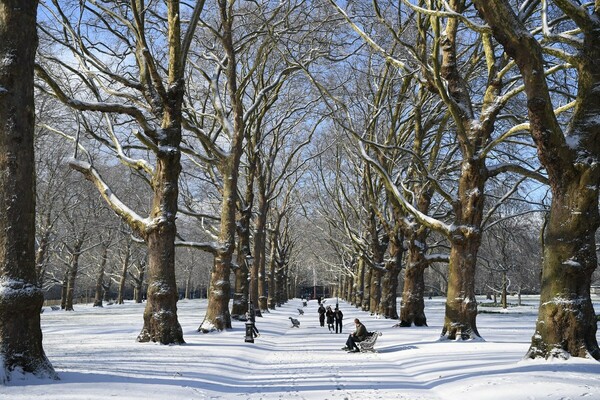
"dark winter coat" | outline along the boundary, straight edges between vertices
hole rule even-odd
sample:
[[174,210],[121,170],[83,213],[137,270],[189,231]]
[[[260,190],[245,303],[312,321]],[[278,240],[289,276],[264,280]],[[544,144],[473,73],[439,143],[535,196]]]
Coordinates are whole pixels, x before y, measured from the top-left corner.
[[333,325],[334,323],[334,312],[330,309],[329,308],[326,312],[327,322],[328,325]]
[[343,318],[343,314],[341,310],[337,309],[338,310],[334,311],[334,317],[336,321],[337,322],[341,322]]
[[355,337],[355,341],[361,341],[365,340],[368,334],[368,332],[366,328],[362,323],[358,323],[356,326],[356,330],[355,331],[352,335]]

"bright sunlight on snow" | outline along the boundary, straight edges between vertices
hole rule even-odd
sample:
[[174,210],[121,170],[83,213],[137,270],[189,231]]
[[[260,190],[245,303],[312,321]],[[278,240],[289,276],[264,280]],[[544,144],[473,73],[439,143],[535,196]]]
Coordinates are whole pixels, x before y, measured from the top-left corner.
[[[486,341],[446,342],[438,341],[444,314],[444,299],[425,300],[429,327],[394,328],[395,321],[376,318],[345,303],[339,303],[344,315],[344,333],[337,335],[318,325],[317,301],[311,300],[305,308],[298,298],[256,320],[261,335],[252,343],[245,343],[244,322],[234,321],[233,330],[220,333],[200,334],[196,332],[206,307],[206,300],[183,300],[178,303],[179,317],[187,344],[180,346],[135,343],[135,339],[142,326],[143,304],[130,303],[94,308],[89,305],[77,305],[74,312],[45,310],[42,316],[44,349],[60,376],[61,381],[41,381],[15,376],[10,385],[0,389],[0,400],[134,399],[262,399],[369,400],[373,399],[448,400],[462,399],[481,400],[534,400],[600,399],[600,365],[597,361],[573,358],[567,361],[537,361],[523,360],[533,333],[537,308],[537,298],[525,298],[523,307],[512,307],[506,312],[485,306],[486,313],[478,315],[479,332]],[[359,317],[369,330],[382,332],[375,346],[377,353],[347,353],[342,350],[348,333],[352,331],[354,317]],[[300,328],[291,328],[290,315],[300,321]],[[335,299],[326,299],[326,304],[334,305]],[[298,308],[303,308],[305,315],[298,315]]]

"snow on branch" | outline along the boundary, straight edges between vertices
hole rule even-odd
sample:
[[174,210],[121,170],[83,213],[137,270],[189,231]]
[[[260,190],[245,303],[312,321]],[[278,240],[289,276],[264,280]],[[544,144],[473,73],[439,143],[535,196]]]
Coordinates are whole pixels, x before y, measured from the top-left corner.
[[445,263],[449,263],[449,254],[446,254],[437,253],[433,254],[428,254],[424,255],[425,260],[429,263],[440,262]]
[[221,246],[216,242],[201,242],[179,241],[175,241],[175,247],[184,247],[198,249],[215,255],[221,250],[223,246]]
[[74,159],[69,159],[69,166],[73,169],[83,174],[87,180],[91,181],[96,187],[111,209],[119,216],[138,234],[143,237],[145,237],[145,232],[148,224],[147,220],[138,215],[135,211],[131,209],[120,200],[112,191],[102,178],[98,172],[90,163]]
[[423,213],[413,206],[403,195],[398,189],[394,182],[387,172],[378,162],[368,155],[361,142],[359,146],[362,158],[375,168],[383,180],[383,182],[387,189],[393,194],[399,205],[414,217],[419,223],[437,231],[449,237],[453,231],[452,227],[442,222]]

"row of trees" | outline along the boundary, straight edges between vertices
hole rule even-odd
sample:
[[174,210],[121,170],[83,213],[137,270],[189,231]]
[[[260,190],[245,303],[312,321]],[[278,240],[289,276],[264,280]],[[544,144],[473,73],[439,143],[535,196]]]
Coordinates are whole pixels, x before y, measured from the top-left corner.
[[[600,358],[589,288],[596,263],[595,235],[598,223],[597,119],[596,78],[598,5],[580,6],[566,0],[524,2],[517,13],[512,2],[419,1],[323,2],[226,1],[182,3],[178,1],[42,2],[38,14],[39,49],[35,66],[39,125],[38,176],[38,249],[36,261],[33,243],[33,159],[14,169],[12,151],[26,139],[33,156],[32,91],[36,1],[22,9],[8,0],[2,0],[1,12],[31,30],[25,35],[3,30],[5,61],[18,49],[24,50],[26,58],[4,63],[1,80],[2,121],[27,121],[26,125],[3,122],[7,174],[1,184],[8,210],[4,231],[22,229],[6,247],[30,257],[23,261],[4,256],[0,302],[2,358],[7,372],[19,367],[39,374],[54,374],[35,335],[31,335],[34,352],[14,346],[7,329],[39,331],[40,284],[53,278],[47,266],[62,258],[68,266],[57,280],[64,288],[65,309],[70,309],[82,254],[97,254],[95,277],[99,302],[115,246],[123,249],[120,285],[139,245],[138,274],[129,274],[141,294],[144,277],[147,283],[144,325],[137,340],[174,344],[185,342],[177,317],[177,247],[193,249],[213,258],[208,285],[208,308],[198,331],[224,330],[253,303],[263,312],[287,300],[302,277],[298,269],[319,263],[343,297],[364,309],[400,321],[399,326],[425,325],[426,274],[442,276],[447,302],[442,338],[477,339],[476,271],[481,267],[534,288],[531,251],[522,251],[532,240],[532,227],[543,226],[541,301],[538,322],[529,357],[575,356]],[[15,298],[30,311],[24,323],[11,320]],[[401,311],[396,308],[400,270],[404,270]],[[542,197],[547,187],[552,191],[549,209]],[[109,222],[108,211],[119,216],[119,222]],[[78,184],[80,176],[91,182],[91,187]],[[72,171],[59,170],[66,161]]]
[[[354,292],[348,296],[359,306],[393,317],[395,311],[388,295],[402,259],[406,262],[400,326],[425,325],[423,271],[433,262],[448,260],[447,302],[442,338],[479,338],[476,322],[475,278],[477,265],[486,262],[478,255],[487,229],[501,227],[504,218],[534,212],[542,198],[535,185],[549,185],[551,196],[547,217],[543,225],[541,299],[538,322],[528,357],[600,357],[596,336],[596,321],[590,297],[590,284],[597,263],[595,237],[598,219],[597,135],[596,72],[598,4],[576,5],[568,1],[543,2],[526,1],[516,13],[512,2],[409,2],[349,2],[344,8],[331,1],[332,6],[368,49],[354,57],[342,84],[333,88],[322,76],[311,75],[327,102],[337,126],[354,144],[344,146],[344,154],[358,154],[361,159],[350,164],[338,161],[333,169],[338,183],[351,173],[355,184],[347,191],[335,187],[329,195],[336,200],[338,219],[332,218],[330,225],[347,238],[345,255]],[[506,248],[497,249],[494,261],[506,267]],[[440,253],[428,247],[441,241],[448,249]]]

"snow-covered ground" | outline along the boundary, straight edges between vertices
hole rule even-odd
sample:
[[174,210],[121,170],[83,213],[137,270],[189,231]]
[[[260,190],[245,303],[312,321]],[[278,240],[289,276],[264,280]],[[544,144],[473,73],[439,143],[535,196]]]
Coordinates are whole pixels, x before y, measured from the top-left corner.
[[[334,334],[318,325],[317,301],[310,301],[303,316],[296,310],[303,307],[300,299],[295,299],[257,320],[261,336],[253,343],[244,343],[245,330],[242,322],[234,321],[234,329],[223,333],[200,334],[196,332],[206,307],[206,300],[179,301],[179,318],[187,345],[165,346],[149,343],[136,343],[135,339],[141,328],[143,305],[131,303],[94,308],[89,305],[77,305],[74,312],[52,311],[48,308],[42,315],[45,351],[59,374],[60,381],[15,378],[8,386],[0,387],[0,399],[80,400],[87,399],[265,399],[365,400],[376,399],[445,400],[465,398],[475,400],[585,399],[600,400],[600,362],[573,358],[567,361],[539,361],[523,360],[534,328],[537,300],[525,299],[526,306],[512,308],[506,313],[482,314],[478,316],[478,328],[485,341],[451,342],[438,340],[443,319],[444,298],[425,301],[429,327],[414,328],[392,328],[396,321],[378,319],[345,303],[339,303],[345,317],[343,334]],[[376,345],[377,353],[347,353],[341,349],[356,317],[360,318],[369,329],[383,332]],[[291,328],[290,315],[300,320],[300,328]],[[328,299],[326,304],[334,304],[336,299]]]

